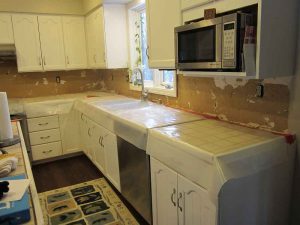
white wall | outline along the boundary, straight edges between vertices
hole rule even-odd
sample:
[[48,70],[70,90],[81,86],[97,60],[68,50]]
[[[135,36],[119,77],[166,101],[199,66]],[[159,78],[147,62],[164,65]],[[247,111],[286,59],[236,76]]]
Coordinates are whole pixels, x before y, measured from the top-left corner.
[[[298,48],[297,46],[298,51],[298,55],[296,60],[297,64],[296,68],[296,72],[293,83],[294,85],[293,89],[291,91],[290,105],[289,124],[289,130],[297,135],[298,147],[296,165],[296,169],[294,189],[293,198],[292,222],[292,225],[299,225],[300,223],[300,15],[299,13],[298,32]],[[300,2],[299,4],[298,11],[300,10]]]

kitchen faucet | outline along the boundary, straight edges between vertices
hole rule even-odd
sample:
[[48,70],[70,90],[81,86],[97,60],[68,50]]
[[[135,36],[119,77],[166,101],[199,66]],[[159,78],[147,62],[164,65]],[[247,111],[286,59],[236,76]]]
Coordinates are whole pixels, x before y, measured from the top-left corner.
[[148,90],[145,89],[144,79],[144,75],[141,69],[139,68],[135,68],[133,72],[134,73],[138,75],[139,74],[141,78],[142,85],[141,100],[142,101],[146,102],[148,99]]

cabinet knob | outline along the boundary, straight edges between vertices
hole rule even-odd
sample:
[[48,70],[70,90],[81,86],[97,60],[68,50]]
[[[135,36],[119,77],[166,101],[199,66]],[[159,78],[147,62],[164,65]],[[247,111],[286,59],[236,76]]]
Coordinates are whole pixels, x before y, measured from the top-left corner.
[[46,65],[46,57],[45,56],[43,57],[44,65]]
[[94,63],[96,63],[96,54],[94,54],[93,59],[94,59]]
[[69,59],[69,57],[67,55],[66,58],[67,64],[70,64]]
[[173,188],[173,193],[171,195],[171,201],[176,208],[176,200],[175,202],[174,198],[176,194],[176,190],[177,189]]
[[40,66],[42,65],[41,58],[42,57],[38,57],[38,62]]

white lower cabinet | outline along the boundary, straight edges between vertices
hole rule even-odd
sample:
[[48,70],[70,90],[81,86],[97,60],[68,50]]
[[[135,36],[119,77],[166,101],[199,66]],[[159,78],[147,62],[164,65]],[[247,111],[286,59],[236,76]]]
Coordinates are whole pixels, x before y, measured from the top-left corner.
[[216,210],[216,206],[209,200],[208,193],[206,190],[188,180],[180,175],[157,160],[151,157],[151,173],[153,220],[153,225],[216,225],[217,222],[216,217],[217,215]]
[[81,151],[80,144],[80,136],[79,123],[77,123],[78,116],[79,112],[75,110],[71,110],[69,113],[65,114],[60,114],[59,117],[59,124],[61,136],[63,152],[63,154],[67,154]]
[[80,136],[81,148],[84,152],[96,166],[110,181],[119,191],[120,189],[120,183],[119,164],[118,155],[117,140],[117,136],[106,129],[100,125],[91,120],[83,114],[79,115]]
[[103,144],[105,156],[106,166],[106,176],[110,181],[119,191],[121,190],[120,179],[119,166],[118,153],[117,140],[117,136],[109,131],[103,128]]

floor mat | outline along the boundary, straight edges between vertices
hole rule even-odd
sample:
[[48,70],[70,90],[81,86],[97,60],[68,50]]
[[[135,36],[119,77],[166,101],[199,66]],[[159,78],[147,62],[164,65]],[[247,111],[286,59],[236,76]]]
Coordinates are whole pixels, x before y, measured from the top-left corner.
[[52,225],[138,225],[138,223],[103,177],[99,179],[71,186],[50,191],[38,194],[39,196],[45,220],[45,224]]

